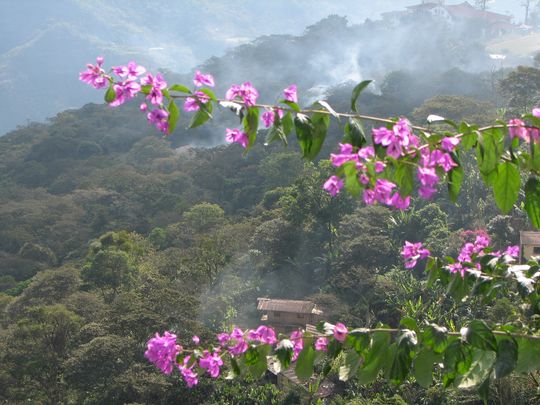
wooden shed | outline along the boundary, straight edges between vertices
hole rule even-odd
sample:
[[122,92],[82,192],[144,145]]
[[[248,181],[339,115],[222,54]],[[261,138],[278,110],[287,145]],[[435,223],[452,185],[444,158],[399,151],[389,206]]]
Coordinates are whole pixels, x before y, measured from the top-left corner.
[[258,298],[258,304],[257,309],[262,312],[261,321],[265,324],[272,326],[279,332],[288,332],[295,329],[300,328],[304,329],[307,324],[317,324],[321,318],[322,311],[317,308],[316,304],[310,301],[262,298]]
[[529,260],[532,256],[540,256],[540,232],[532,231],[520,231],[520,242],[521,262]]

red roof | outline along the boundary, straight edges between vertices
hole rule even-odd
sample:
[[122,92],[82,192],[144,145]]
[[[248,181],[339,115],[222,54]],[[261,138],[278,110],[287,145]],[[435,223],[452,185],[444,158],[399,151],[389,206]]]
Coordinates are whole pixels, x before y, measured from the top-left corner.
[[477,9],[466,1],[460,4],[452,5],[445,6],[445,8],[452,16],[462,18],[470,18],[481,19],[486,20],[492,23],[502,21],[510,21],[512,17],[502,14],[492,12],[485,10],[481,10]]

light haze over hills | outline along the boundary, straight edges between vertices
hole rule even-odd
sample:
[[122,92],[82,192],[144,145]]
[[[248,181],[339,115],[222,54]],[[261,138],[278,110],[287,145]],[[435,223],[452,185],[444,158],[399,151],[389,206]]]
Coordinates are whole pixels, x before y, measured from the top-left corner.
[[[68,108],[79,107],[88,102],[100,102],[101,95],[78,82],[78,73],[87,62],[93,62],[96,55],[105,55],[107,67],[134,59],[151,68],[164,68],[182,73],[187,72],[211,56],[220,56],[228,49],[250,41],[262,35],[282,34],[301,35],[307,27],[331,14],[344,15],[353,24],[361,23],[367,18],[377,20],[382,12],[401,9],[419,1],[403,0],[354,1],[308,0],[227,1],[219,0],[155,0],[151,1],[97,0],[91,2],[80,0],[1,0],[2,13],[0,17],[0,91],[2,108],[0,112],[0,135],[29,121],[42,120]],[[513,14],[520,20],[522,12],[519,2],[514,0],[494,0],[489,3],[490,10]]]

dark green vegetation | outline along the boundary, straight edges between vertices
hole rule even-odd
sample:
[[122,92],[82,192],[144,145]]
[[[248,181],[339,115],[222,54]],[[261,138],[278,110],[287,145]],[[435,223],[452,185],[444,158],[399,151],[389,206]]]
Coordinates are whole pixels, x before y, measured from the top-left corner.
[[[404,240],[425,241],[435,255],[454,255],[466,237],[465,229],[486,229],[500,246],[517,243],[518,231],[528,226],[520,205],[502,217],[477,174],[464,179],[463,192],[456,206],[450,203],[444,189],[433,202],[418,201],[405,214],[379,207],[365,207],[347,195],[332,199],[320,187],[331,172],[328,161],[302,162],[296,151],[258,145],[244,158],[238,146],[198,149],[180,146],[190,141],[207,142],[223,122],[189,133],[180,131],[169,139],[160,139],[147,125],[135,106],[114,110],[104,106],[88,105],[80,110],[61,113],[48,125],[28,125],[0,139],[0,290],[0,399],[7,402],[115,404],[120,403],[298,403],[298,392],[280,393],[274,386],[258,383],[211,381],[205,376],[196,388],[188,391],[177,376],[164,377],[143,359],[144,343],[156,331],[173,330],[187,346],[193,333],[207,340],[229,325],[256,326],[256,297],[311,298],[323,307],[328,319],[356,326],[372,326],[381,321],[394,327],[401,317],[408,316],[458,329],[465,320],[480,316],[490,322],[517,321],[512,296],[502,298],[489,308],[476,301],[466,305],[443,297],[442,291],[426,289],[421,270],[403,271],[398,254]],[[389,74],[381,85],[382,94],[364,93],[359,101],[364,113],[381,115],[404,114],[422,123],[428,113],[487,124],[497,118],[494,92],[482,76],[452,70],[434,78],[430,85],[403,70]],[[412,381],[397,389],[381,382],[369,387],[337,381],[337,373],[331,373],[339,387],[332,401],[340,404],[367,398],[374,403],[461,403],[475,397],[472,393],[444,392],[437,386],[425,390]],[[539,70],[524,68],[511,72],[500,85],[513,112],[530,107],[538,101],[538,89],[531,86]],[[506,383],[492,388],[492,400],[504,403],[535,403],[535,381],[508,377]],[[333,90],[328,100],[339,111],[346,111],[349,89],[344,86]],[[321,156],[325,156],[341,137],[341,128],[334,127]]]

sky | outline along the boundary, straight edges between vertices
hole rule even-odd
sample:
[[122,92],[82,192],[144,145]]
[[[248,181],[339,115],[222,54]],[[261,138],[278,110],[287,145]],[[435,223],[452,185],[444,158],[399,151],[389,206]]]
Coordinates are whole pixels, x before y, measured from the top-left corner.
[[[227,50],[265,35],[283,34],[301,35],[307,27],[332,14],[346,16],[351,24],[363,23],[366,18],[377,20],[384,11],[401,10],[422,0],[99,0],[0,0],[0,106],[0,135],[27,121],[42,120],[68,108],[80,107],[84,100],[96,102],[98,96],[82,89],[76,75],[85,63],[93,61],[97,55],[107,56],[108,63],[116,64],[135,59],[152,69],[163,68],[185,74],[210,57],[223,55]],[[488,5],[490,10],[517,16],[516,22],[524,18],[520,0],[492,0]],[[461,3],[463,0],[447,0],[447,4]]]

